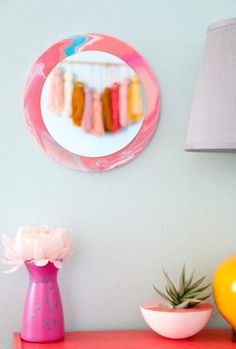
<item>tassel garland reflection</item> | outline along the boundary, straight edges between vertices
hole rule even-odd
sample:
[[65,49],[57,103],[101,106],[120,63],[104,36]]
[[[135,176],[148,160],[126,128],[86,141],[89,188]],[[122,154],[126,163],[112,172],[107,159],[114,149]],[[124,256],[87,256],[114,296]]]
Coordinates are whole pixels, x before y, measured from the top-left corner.
[[128,126],[132,123],[139,121],[143,118],[143,98],[140,83],[137,76],[133,75],[130,80],[127,78],[123,78],[120,83],[114,82],[106,86],[101,94],[97,91],[81,81],[75,81],[71,72],[65,72],[64,76],[59,68],[55,67],[53,71],[49,85],[48,104],[48,110],[57,115],[61,115],[66,117],[70,117],[74,126],[81,127],[83,131],[94,135],[101,136],[105,133],[114,133]]

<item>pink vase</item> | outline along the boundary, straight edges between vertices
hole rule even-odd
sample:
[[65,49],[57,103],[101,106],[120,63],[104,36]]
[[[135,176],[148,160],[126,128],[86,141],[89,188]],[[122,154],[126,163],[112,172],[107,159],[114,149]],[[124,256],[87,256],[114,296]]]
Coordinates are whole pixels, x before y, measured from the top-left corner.
[[30,275],[29,285],[25,302],[22,325],[22,331],[21,335],[22,339],[31,342],[51,342],[63,339],[64,337],[64,322],[63,311],[59,288],[58,289],[57,278],[58,270],[51,261],[46,265],[41,267],[29,262],[25,262],[25,263]]

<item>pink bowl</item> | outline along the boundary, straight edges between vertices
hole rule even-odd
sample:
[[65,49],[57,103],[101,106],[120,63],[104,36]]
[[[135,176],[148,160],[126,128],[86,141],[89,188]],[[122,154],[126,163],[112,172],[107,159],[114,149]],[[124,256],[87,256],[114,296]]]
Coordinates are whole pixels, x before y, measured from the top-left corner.
[[160,304],[163,304],[163,300],[154,301],[145,303],[140,306],[141,314],[142,312],[143,317],[149,326],[157,333],[165,337],[173,339],[181,339],[190,337],[198,333],[207,323],[210,317],[213,310],[213,306],[208,303],[202,303],[192,308],[184,309],[171,309],[160,307]]

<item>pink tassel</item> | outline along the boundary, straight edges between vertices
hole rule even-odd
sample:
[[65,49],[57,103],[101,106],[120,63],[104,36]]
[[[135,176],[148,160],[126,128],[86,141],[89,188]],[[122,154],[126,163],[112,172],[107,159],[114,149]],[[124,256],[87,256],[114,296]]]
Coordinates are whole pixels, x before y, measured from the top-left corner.
[[64,104],[62,112],[62,115],[65,116],[70,117],[72,113],[72,103],[73,87],[73,77],[71,73],[69,72],[65,74],[64,79]]
[[90,132],[93,126],[93,100],[91,91],[89,87],[86,87],[84,91],[85,95],[85,103],[83,115],[82,122],[82,129],[86,132]]
[[64,84],[62,76],[58,68],[54,68],[51,79],[49,89],[48,105],[48,109],[52,112],[59,115],[62,113],[64,105]]
[[128,113],[128,92],[129,80],[126,78],[124,78],[121,83],[119,93],[119,115],[120,125],[123,127],[127,126],[129,124]]
[[117,83],[113,83],[111,90],[111,97],[112,115],[112,132],[114,132],[118,131],[120,127],[119,118],[119,84]]
[[95,91],[93,95],[93,126],[92,133],[96,135],[103,135],[104,133],[104,127],[103,120],[102,109],[101,98],[99,93]]

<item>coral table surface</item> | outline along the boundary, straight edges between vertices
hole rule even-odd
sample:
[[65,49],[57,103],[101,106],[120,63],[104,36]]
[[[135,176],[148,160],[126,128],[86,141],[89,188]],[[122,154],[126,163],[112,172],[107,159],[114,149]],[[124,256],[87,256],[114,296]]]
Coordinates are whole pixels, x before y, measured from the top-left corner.
[[166,349],[179,348],[183,349],[188,348],[212,348],[217,349],[221,348],[228,349],[232,348],[236,349],[236,343],[231,343],[231,330],[227,329],[205,329],[195,336],[194,337],[182,340],[173,340],[164,338],[158,335],[154,332],[150,330],[128,330],[110,331],[76,332],[67,332],[65,336],[65,340],[57,342],[40,344],[24,342],[20,337],[20,333],[13,333],[13,349],[96,349],[152,349],[156,348],[160,349],[164,348]]

